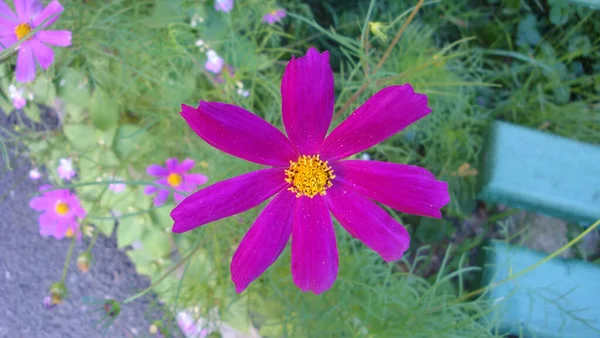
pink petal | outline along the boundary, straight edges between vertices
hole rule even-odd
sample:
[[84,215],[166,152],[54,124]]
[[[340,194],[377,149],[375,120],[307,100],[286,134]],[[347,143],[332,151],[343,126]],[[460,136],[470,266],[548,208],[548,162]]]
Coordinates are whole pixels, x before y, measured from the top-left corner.
[[158,189],[157,195],[155,197],[153,203],[154,201],[154,206],[157,207],[162,206],[166,201],[167,200],[170,193],[170,191],[165,189]]
[[55,201],[52,199],[40,196],[39,197],[35,197],[30,200],[29,206],[33,209],[38,211],[51,209]]
[[55,232],[57,221],[56,221],[54,212],[50,211],[48,211],[43,213],[39,216],[38,220],[40,227],[40,235],[44,236],[45,237],[53,235]]
[[148,195],[152,195],[152,194],[156,193],[157,188],[154,186],[146,186],[144,189],[144,194]]
[[376,252],[387,262],[400,259],[405,251],[410,247],[410,236],[406,229],[399,223],[394,220],[385,210],[369,199],[354,191],[345,184],[341,184],[337,183],[329,189],[325,198],[332,213],[344,228],[352,235],[360,240],[367,246]]
[[285,190],[277,194],[275,198],[268,204],[258,217],[239,245],[233,257],[230,268],[232,281],[236,284],[236,292],[241,293],[270,266],[274,263],[284,249],[290,237],[292,230],[293,217],[296,204],[298,200],[293,193]]
[[54,61],[54,51],[49,47],[42,43],[36,39],[30,39],[29,43],[38,62],[43,69],[47,69]]
[[440,209],[450,201],[447,183],[435,179],[434,175],[424,168],[408,165],[375,161],[348,160],[333,163],[332,168],[336,177],[333,184],[343,181],[352,189],[369,198],[402,212],[416,215],[440,218],[441,214]]
[[58,1],[54,0],[49,4],[37,15],[35,17],[33,21],[33,25],[37,27],[41,24],[47,19],[53,17],[45,23],[42,27],[47,27],[53,23],[59,18],[60,14],[64,9]]
[[16,80],[20,82],[30,82],[35,79],[36,71],[36,66],[33,53],[29,43],[25,42],[19,46],[17,58],[16,71]]
[[195,185],[200,185],[204,184],[208,181],[208,177],[202,174],[196,173],[190,173],[192,174],[188,174],[184,175],[184,182],[188,184]]
[[199,191],[188,197],[171,211],[171,216],[175,222],[173,232],[179,233],[188,231],[208,223],[246,211],[260,204],[288,185],[285,181],[285,174],[283,168],[271,168],[251,172],[216,183]]
[[146,170],[147,174],[152,176],[159,177],[164,177],[169,175],[169,170],[161,166],[156,164],[151,164],[153,165],[148,166]]
[[195,164],[195,161],[191,159],[188,158],[184,160],[177,166],[175,172],[182,174],[183,174],[187,172],[193,168]]
[[296,161],[298,156],[285,136],[280,131],[257,116],[239,107],[222,103],[201,101],[198,110],[183,104],[181,114],[193,130],[205,141],[216,148],[237,157],[256,163],[273,166],[288,167],[291,160]]
[[178,166],[178,159],[176,158],[170,158],[166,160],[166,166],[169,173],[174,172],[175,172]]
[[43,5],[41,1],[37,0],[14,0],[14,4],[17,15],[19,21],[23,21],[30,22],[33,16],[41,11]]
[[62,217],[58,216],[56,218],[56,226],[54,234],[55,239],[61,239],[65,237],[66,233],[70,226],[71,220],[66,216]]
[[179,203],[184,200],[186,196],[183,195],[178,193],[174,193],[174,198],[177,203]]
[[17,20],[17,19],[14,13],[10,7],[3,1],[0,0],[0,18],[1,16],[3,21],[4,20],[10,19],[14,21]]
[[284,73],[281,84],[282,106],[282,118],[288,136],[290,140],[300,154],[314,154],[319,150],[319,146],[325,137],[332,119],[334,106],[334,79],[329,60],[329,51],[320,54],[315,48],[310,48],[305,56],[297,59],[293,58],[288,64]]
[[72,35],[70,31],[62,30],[46,30],[44,31],[40,31],[35,34],[35,37],[46,44],[64,47],[71,46],[71,35]]
[[[0,37],[0,41],[1,45],[0,46],[0,50],[2,50],[10,47],[17,42],[17,39],[15,34],[10,34],[2,37]],[[10,30],[14,30],[14,28]]]
[[332,220],[323,198],[318,195],[312,198],[301,197],[298,202],[295,214],[292,235],[292,259],[291,266],[294,283],[304,292],[309,291],[319,294],[329,289],[333,284],[336,278],[338,270],[338,255],[334,230]]
[[370,98],[337,127],[330,134],[324,141],[321,147],[321,158],[331,161],[342,159],[367,149],[389,138],[409,125],[430,113],[431,109],[427,107],[427,96],[416,93],[409,84],[400,86],[393,86],[382,89]]

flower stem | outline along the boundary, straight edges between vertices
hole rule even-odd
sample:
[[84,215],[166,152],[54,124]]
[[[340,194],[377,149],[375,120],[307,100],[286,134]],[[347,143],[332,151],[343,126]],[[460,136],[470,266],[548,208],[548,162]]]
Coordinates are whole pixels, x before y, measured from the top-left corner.
[[[424,0],[420,0],[414,8],[410,15],[403,25],[399,30],[393,40],[376,66],[373,70],[372,74],[377,73],[390,55],[393,49],[408,26],[412,21],[417,12],[424,2]],[[350,98],[343,107],[338,110],[335,114],[333,118],[334,120],[340,117],[358,98],[367,88],[371,83],[368,79],[363,84]]]
[[66,277],[67,272],[69,263],[70,262],[73,251],[76,241],[76,236],[73,236],[72,239],[71,243],[69,247],[67,255],[63,268],[61,279],[61,283],[64,283],[64,281]]
[[157,280],[145,289],[138,293],[122,301],[122,304],[126,304],[144,295],[150,291],[164,280],[168,276],[174,271],[178,268],[189,259],[193,256],[193,255],[202,245],[203,241],[201,241],[190,253],[180,260],[177,264],[172,267]]

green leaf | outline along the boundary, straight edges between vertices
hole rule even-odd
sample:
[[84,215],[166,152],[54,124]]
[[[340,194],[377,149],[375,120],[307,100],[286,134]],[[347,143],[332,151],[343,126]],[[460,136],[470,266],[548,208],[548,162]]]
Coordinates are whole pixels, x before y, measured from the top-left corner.
[[140,145],[145,138],[146,131],[142,128],[136,125],[125,124],[118,127],[115,138],[114,142],[114,146],[116,154],[122,159],[128,156],[133,152],[140,149]]
[[174,209],[174,205],[170,205],[165,205],[155,209],[152,212],[153,220],[154,224],[158,225],[160,229],[171,228],[173,224],[173,221],[169,213]]
[[95,130],[90,126],[82,124],[72,124],[70,125],[65,125],[63,128],[65,135],[74,147],[80,150],[86,150],[96,145],[97,140],[96,139]]
[[116,126],[119,120],[119,106],[110,95],[101,90],[96,90],[90,102],[90,116],[93,124],[100,129],[105,130],[111,127]]
[[114,219],[112,220],[96,220],[92,223],[97,227],[97,229],[101,232],[106,236],[109,237],[111,236],[115,226],[115,221]]
[[144,231],[146,221],[144,217],[127,217],[119,220],[119,223],[117,227],[117,231],[116,235],[118,248],[122,248],[133,243],[136,240],[140,239]]
[[246,297],[240,297],[224,310],[221,317],[223,321],[230,325],[233,328],[243,332],[248,332],[250,326],[249,311]]
[[534,46],[541,40],[541,36],[536,27],[537,23],[536,17],[532,14],[528,14],[519,24],[517,30],[517,44],[520,46],[530,45]]
[[552,6],[549,15],[550,21],[555,25],[556,25],[560,26],[565,24],[568,20],[570,12],[569,8],[566,6],[558,5],[554,5],[556,6]]
[[40,122],[40,111],[39,107],[35,104],[28,104],[23,110],[26,116],[30,119],[35,122]]
[[171,249],[169,234],[163,230],[157,230],[152,231],[143,238],[142,239],[142,243],[143,249],[148,255],[152,259],[157,259],[165,257],[170,253]]
[[56,89],[53,83],[45,77],[41,76],[42,77],[37,77],[33,85],[33,93],[36,99],[42,102],[49,104],[53,102],[56,96]]

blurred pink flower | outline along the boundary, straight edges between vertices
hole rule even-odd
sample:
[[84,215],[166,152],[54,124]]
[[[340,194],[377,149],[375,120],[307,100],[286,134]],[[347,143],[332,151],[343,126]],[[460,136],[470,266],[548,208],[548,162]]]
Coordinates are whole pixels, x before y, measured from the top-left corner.
[[270,25],[275,24],[273,23],[280,22],[286,15],[286,11],[283,9],[275,9],[266,14],[262,17],[262,22],[268,23]]
[[[126,188],[126,184],[124,183],[115,183],[107,185],[109,186],[107,188],[116,193],[120,193],[124,191]],[[121,178],[113,177],[112,176],[111,180],[116,180],[120,181],[122,180]]]
[[176,317],[177,324],[182,332],[186,338],[203,338],[207,337],[208,333],[208,329],[204,328],[205,329],[200,329],[198,323],[192,317],[189,313],[185,312],[179,312]]
[[38,211],[43,211],[39,218],[40,232],[41,236],[53,236],[57,239],[61,239],[65,237],[71,237],[74,235],[80,236],[78,220],[83,219],[86,214],[85,210],[81,207],[79,199],[67,189],[63,189],[44,191],[52,188],[52,185],[44,185],[39,188],[43,195],[32,198],[30,202],[30,207]]
[[59,162],[60,163],[58,168],[57,169],[58,174],[60,178],[67,180],[71,180],[76,174],[75,170],[73,168],[72,161],[70,158],[64,159],[66,158],[62,158]]
[[208,50],[206,54],[207,54],[207,58],[208,58],[205,64],[205,69],[213,73],[218,74],[221,70],[222,69],[224,64],[224,60],[213,50]]
[[9,95],[12,101],[12,103],[15,109],[21,109],[26,106],[27,101],[24,96],[24,90],[21,88],[17,89],[15,85],[10,85],[8,89],[9,91]]
[[[14,0],[16,15],[8,5],[0,0],[0,44],[0,50],[10,47],[30,33],[39,26],[46,28],[56,21],[63,9],[59,2],[55,0],[51,2],[44,9],[42,0]],[[43,69],[47,69],[54,61],[54,51],[46,45],[52,45],[65,47],[71,45],[71,32],[66,30],[40,30],[21,44],[18,48],[18,52],[16,64],[16,80],[20,82],[29,82],[34,80],[36,72],[36,60]]]
[[[198,186],[204,184],[208,181],[208,177],[198,173],[186,173],[194,167],[195,163],[192,159],[186,159],[179,164],[177,158],[169,158],[166,162],[166,168],[156,164],[153,164],[147,167],[147,173],[152,176],[161,177],[155,183],[173,188],[178,191],[187,192],[194,192]],[[144,193],[148,195],[155,194],[154,203],[157,207],[165,203],[170,193],[170,190],[158,188],[154,186],[146,186]],[[175,193],[174,198],[176,202],[182,201],[185,197],[179,193]]]
[[215,10],[225,12],[229,12],[233,9],[234,5],[234,0],[215,0],[215,2],[214,6]]
[[32,169],[31,169],[29,173],[29,178],[32,180],[37,180],[41,178],[41,174],[39,170],[36,168]]

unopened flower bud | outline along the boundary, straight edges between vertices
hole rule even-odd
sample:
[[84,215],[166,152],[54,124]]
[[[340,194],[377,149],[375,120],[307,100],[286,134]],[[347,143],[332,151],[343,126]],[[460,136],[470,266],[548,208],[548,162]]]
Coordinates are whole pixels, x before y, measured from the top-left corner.
[[120,313],[120,305],[117,301],[113,300],[107,300],[104,304],[103,308],[104,308],[105,313],[111,318],[116,318]]
[[51,304],[56,305],[62,303],[62,302],[66,297],[68,293],[67,289],[63,282],[58,282],[51,285],[50,290]]
[[92,256],[90,252],[86,251],[78,256],[76,263],[78,268],[81,272],[88,272],[92,261]]
[[387,34],[386,36],[385,32],[388,28],[389,27],[380,22],[369,22],[369,27],[372,34],[376,36],[385,43],[388,39]]

